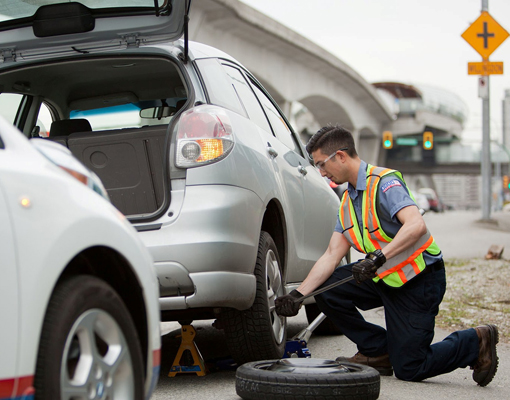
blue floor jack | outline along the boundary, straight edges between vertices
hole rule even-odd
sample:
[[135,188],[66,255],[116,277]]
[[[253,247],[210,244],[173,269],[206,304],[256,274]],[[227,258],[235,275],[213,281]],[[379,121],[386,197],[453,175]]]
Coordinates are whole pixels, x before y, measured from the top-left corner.
[[301,331],[291,339],[286,342],[285,350],[283,358],[311,358],[311,354],[307,346],[307,344],[314,330],[323,322],[327,315],[321,312],[306,328]]
[[[314,330],[326,319],[326,315],[321,312],[310,324],[291,339],[287,341],[283,358],[311,358],[311,354],[308,348],[308,342]],[[308,298],[326,291],[332,288],[348,282],[355,278],[351,276],[336,282],[332,283],[294,301],[303,301]]]

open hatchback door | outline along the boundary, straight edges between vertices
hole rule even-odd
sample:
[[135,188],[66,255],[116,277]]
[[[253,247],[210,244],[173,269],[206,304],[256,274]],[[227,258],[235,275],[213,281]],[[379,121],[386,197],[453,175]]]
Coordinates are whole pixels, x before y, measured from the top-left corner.
[[184,34],[186,40],[188,13],[191,0],[82,0],[78,2],[66,2],[55,0],[10,0],[0,3],[0,62],[6,63],[42,57],[90,53],[118,48],[135,47],[150,44],[175,41]]

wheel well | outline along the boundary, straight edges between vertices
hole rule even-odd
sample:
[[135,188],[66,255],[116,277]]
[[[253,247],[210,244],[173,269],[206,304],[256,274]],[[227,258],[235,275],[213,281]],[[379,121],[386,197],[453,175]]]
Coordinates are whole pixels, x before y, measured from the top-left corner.
[[[143,359],[147,361],[148,341],[148,332],[146,328],[148,325],[145,308],[142,288],[128,261],[124,257],[114,250],[106,247],[96,246],[85,250],[75,257],[68,265],[60,277],[59,282],[72,276],[84,274],[95,276],[107,282],[120,296],[124,302],[131,316],[140,341]],[[145,363],[144,364],[144,373],[147,374]]]
[[261,230],[269,233],[273,239],[277,248],[281,265],[285,268],[287,256],[287,237],[285,219],[281,205],[275,200],[271,200],[268,204],[263,219]]

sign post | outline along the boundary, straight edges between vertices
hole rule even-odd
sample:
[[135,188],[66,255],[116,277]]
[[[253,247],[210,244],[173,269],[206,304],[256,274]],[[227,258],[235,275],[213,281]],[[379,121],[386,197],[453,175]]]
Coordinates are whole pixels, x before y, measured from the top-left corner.
[[510,35],[503,27],[496,22],[488,12],[488,0],[482,0],[482,8],[480,17],[461,35],[482,57],[482,63],[468,63],[468,75],[480,75],[479,80],[479,97],[482,98],[482,160],[481,164],[482,180],[482,220],[490,220],[491,198],[491,170],[490,147],[490,82],[489,78],[491,74],[503,74],[503,62],[489,62],[489,57],[496,48]]

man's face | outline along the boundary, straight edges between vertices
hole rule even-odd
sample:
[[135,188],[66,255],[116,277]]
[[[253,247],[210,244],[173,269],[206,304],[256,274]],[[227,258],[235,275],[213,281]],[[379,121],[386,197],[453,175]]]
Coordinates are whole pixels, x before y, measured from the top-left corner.
[[320,148],[312,153],[312,157],[314,161],[316,167],[319,171],[323,177],[326,177],[332,181],[337,184],[341,184],[346,182],[345,172],[344,171],[345,167],[344,167],[341,159],[346,156],[341,152],[344,150],[338,150],[331,154],[324,154]]

